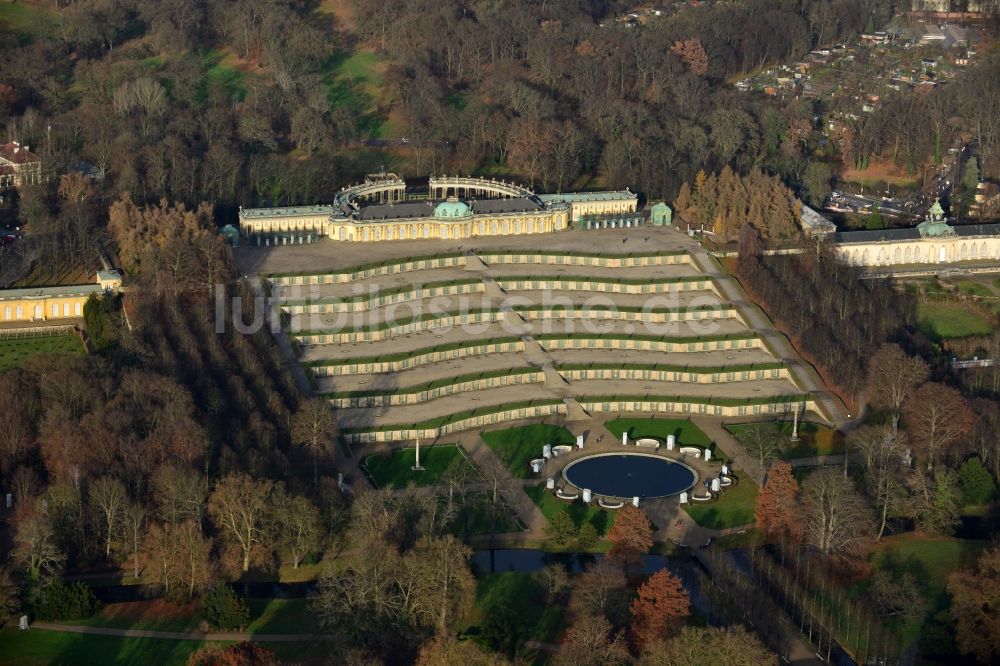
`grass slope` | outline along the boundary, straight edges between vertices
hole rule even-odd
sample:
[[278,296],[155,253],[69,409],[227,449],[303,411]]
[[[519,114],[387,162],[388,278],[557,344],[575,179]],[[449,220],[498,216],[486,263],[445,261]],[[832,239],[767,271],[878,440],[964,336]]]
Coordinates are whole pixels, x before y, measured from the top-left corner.
[[38,6],[19,2],[11,2],[0,2],[0,24],[10,28],[14,32],[29,35],[40,34],[51,30],[51,24],[49,20],[52,16],[51,12]]
[[482,439],[507,466],[516,478],[531,478],[530,460],[541,457],[544,444],[562,444],[571,445],[575,444],[575,436],[563,426],[544,424],[532,424],[500,430],[481,432]]

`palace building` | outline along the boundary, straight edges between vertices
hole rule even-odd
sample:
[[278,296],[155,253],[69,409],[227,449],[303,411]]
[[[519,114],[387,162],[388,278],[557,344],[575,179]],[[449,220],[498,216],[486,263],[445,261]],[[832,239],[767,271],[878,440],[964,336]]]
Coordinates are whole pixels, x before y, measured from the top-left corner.
[[362,183],[340,190],[331,205],[239,209],[240,232],[253,244],[262,245],[310,242],[323,237],[338,241],[365,242],[422,239],[460,239],[478,237],[549,233],[567,229],[573,224],[589,228],[628,227],[641,225],[637,195],[629,191],[595,192],[538,195],[519,185],[486,178],[437,176],[429,178],[426,192],[410,191],[402,178],[390,172],[368,175]]
[[122,278],[118,271],[110,269],[97,272],[94,283],[86,284],[34,287],[0,290],[0,328],[12,325],[37,324],[46,322],[53,323],[82,318],[85,303],[93,295],[101,295],[118,291],[122,284]]
[[1000,260],[1000,224],[949,225],[939,202],[935,201],[924,221],[911,228],[853,231],[837,233],[835,237],[837,250],[844,261],[853,265],[873,267],[909,264],[946,264],[965,261]]

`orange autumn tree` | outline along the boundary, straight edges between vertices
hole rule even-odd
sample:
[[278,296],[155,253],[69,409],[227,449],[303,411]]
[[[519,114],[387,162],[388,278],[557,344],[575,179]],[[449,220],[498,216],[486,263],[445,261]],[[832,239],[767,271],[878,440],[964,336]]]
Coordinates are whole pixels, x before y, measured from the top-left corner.
[[639,561],[649,551],[653,544],[652,533],[652,525],[644,512],[636,507],[628,506],[620,511],[616,517],[614,525],[608,533],[607,538],[612,545],[608,557],[621,561],[626,567]]
[[664,569],[654,574],[637,589],[637,596],[629,608],[633,619],[630,629],[630,638],[637,651],[641,652],[644,647],[658,640],[666,638],[668,633],[676,629],[690,613],[690,603],[689,598],[682,585],[680,579]]
[[797,501],[799,486],[793,475],[791,466],[785,462],[776,462],[768,472],[766,482],[758,495],[755,514],[758,529],[768,538],[795,538],[799,531],[800,519]]

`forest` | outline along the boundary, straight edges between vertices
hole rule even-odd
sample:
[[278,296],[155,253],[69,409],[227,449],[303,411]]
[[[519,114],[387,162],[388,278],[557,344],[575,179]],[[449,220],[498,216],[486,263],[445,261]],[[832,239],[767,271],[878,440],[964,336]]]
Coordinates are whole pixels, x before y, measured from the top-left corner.
[[[977,145],[982,176],[995,177],[1000,164],[999,60],[988,53],[952,85],[901,91],[870,113],[844,123],[828,145],[816,121],[837,110],[817,98],[781,103],[766,96],[741,94],[730,85],[733,77],[760,67],[797,60],[818,45],[851,40],[870,23],[878,26],[891,16],[891,3],[819,0],[706,3],[630,30],[616,25],[625,3],[565,0],[541,3],[408,2],[399,6],[357,0],[333,11],[309,1],[183,0],[143,3],[126,0],[22,3],[25,19],[0,23],[6,62],[0,76],[0,118],[6,119],[5,140],[17,140],[40,156],[48,179],[0,207],[0,221],[30,230],[23,242],[0,248],[0,269],[9,283],[24,262],[57,263],[71,256],[93,266],[107,203],[127,194],[137,205],[169,200],[194,208],[211,201],[216,223],[233,222],[237,207],[325,202],[343,185],[386,164],[409,177],[451,171],[512,177],[540,190],[629,186],[649,199],[677,197],[684,182],[694,185],[698,172],[762,173],[779,178],[801,200],[821,203],[839,169],[885,158],[912,171],[940,157],[960,132]],[[370,58],[369,72],[349,63]],[[92,174],[65,184],[60,177]]]

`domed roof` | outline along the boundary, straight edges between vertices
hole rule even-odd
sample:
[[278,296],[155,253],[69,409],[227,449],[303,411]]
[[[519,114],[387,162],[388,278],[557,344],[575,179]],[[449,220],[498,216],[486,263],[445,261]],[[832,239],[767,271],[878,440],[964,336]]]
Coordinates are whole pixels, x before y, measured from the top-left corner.
[[449,197],[448,200],[437,205],[434,210],[434,217],[440,219],[460,219],[472,216],[472,211],[470,206],[454,197]]

